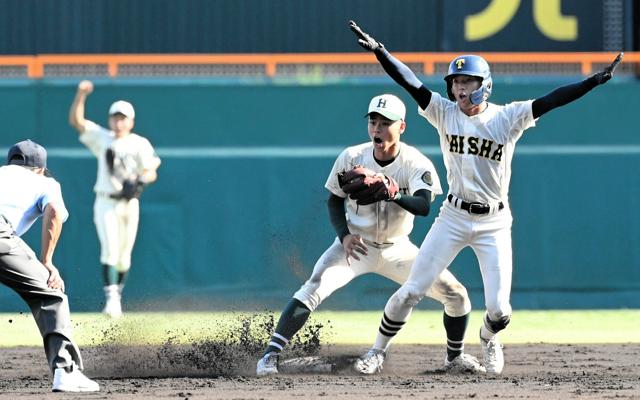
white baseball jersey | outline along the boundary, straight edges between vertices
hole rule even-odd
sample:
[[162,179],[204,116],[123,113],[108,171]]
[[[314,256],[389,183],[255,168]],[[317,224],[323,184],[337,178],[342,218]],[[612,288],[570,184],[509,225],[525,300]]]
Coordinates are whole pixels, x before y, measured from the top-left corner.
[[[108,194],[116,194],[122,189],[122,182],[129,177],[140,175],[144,170],[157,168],[160,164],[160,160],[149,141],[133,132],[121,138],[117,138],[113,132],[87,120],[85,126],[85,131],[78,138],[98,159],[97,178],[94,188],[95,193]],[[106,155],[108,149],[112,150],[114,155],[113,174],[109,170]]]
[[[400,142],[400,151],[395,160],[389,165],[382,167],[376,162],[373,156],[373,145],[370,141],[362,144],[350,147],[344,150],[337,159],[327,180],[325,186],[329,191],[338,196],[345,198],[347,194],[340,188],[337,177],[340,172],[350,170],[356,165],[360,165],[393,178],[397,181],[401,194],[411,195],[421,189],[427,189],[434,195],[442,193],[439,179],[432,162],[415,148]],[[409,235],[413,227],[414,215],[392,202],[379,202],[369,205],[359,206],[355,200],[348,199],[346,209],[348,226],[351,233],[360,234],[363,238],[376,243],[393,243],[398,239]]]
[[[134,133],[129,134],[121,138],[116,138],[115,133],[90,121],[86,121],[85,130],[79,137],[80,141],[88,147],[98,160],[97,179],[94,188],[96,195],[96,200],[94,204],[94,220],[101,246],[101,263],[115,267],[120,272],[127,271],[131,265],[131,256],[137,233],[139,218],[139,201],[135,198],[128,201],[111,198],[110,195],[119,193],[122,188],[122,182],[129,177],[140,175],[145,169],[156,169],[160,164],[160,160],[148,140]],[[107,150],[112,151],[113,163],[113,172],[110,171],[107,159]]]
[[[351,259],[348,263],[342,243],[337,237],[333,243],[316,262],[312,275],[293,296],[313,311],[336,290],[342,287],[358,276],[369,273],[374,273],[402,284],[408,277],[419,249],[410,241],[408,236],[413,228],[414,215],[392,202],[381,201],[370,205],[358,206],[356,201],[346,198],[347,222],[351,233],[360,235],[371,243],[365,243],[368,248],[367,255],[359,255],[360,260]],[[426,189],[432,192],[432,196],[442,193],[439,179],[432,162],[414,147],[400,143],[400,151],[394,162],[382,168],[373,157],[373,143],[367,142],[346,149],[339,155],[327,180],[325,187],[334,194],[343,198],[348,197],[339,186],[337,177],[338,173],[351,169],[356,165],[361,165],[374,171],[393,177],[397,182],[402,194],[412,194],[421,189]],[[457,317],[467,314],[471,308],[468,297],[460,292],[463,287],[449,271],[443,271],[429,288],[425,288],[424,294],[442,303],[448,315]]]
[[20,236],[29,229],[36,219],[42,215],[47,205],[52,202],[59,206],[63,222],[68,218],[68,212],[65,207],[61,192],[61,186],[55,179],[37,174],[21,166],[14,165],[0,166],[0,212],[11,224],[16,234]]
[[532,110],[532,100],[511,103],[503,106],[490,103],[482,113],[474,116],[467,116],[461,111],[456,103],[445,99],[433,91],[430,103],[425,110],[417,110],[439,131],[440,143],[446,167],[450,193],[469,202],[493,203],[508,202],[508,191],[511,173],[511,163],[516,143],[526,129],[535,126]]
[[[516,102],[501,106],[490,103],[482,113],[469,117],[461,111],[456,103],[445,99],[433,92],[427,110],[418,110],[438,131],[447,172],[450,193],[463,200],[493,205],[504,202],[504,209],[492,208],[489,213],[481,215],[470,213],[459,208],[460,203],[444,201],[439,214],[424,240],[416,257],[408,280],[390,299],[385,310],[386,316],[395,321],[406,321],[413,307],[464,247],[471,247],[477,256],[483,279],[485,303],[489,317],[494,321],[511,314],[510,296],[512,273],[511,227],[512,219],[508,204],[508,189],[511,171],[510,166],[517,140],[521,137],[524,130],[535,125],[532,110],[532,101]],[[402,299],[412,299],[408,303]]]

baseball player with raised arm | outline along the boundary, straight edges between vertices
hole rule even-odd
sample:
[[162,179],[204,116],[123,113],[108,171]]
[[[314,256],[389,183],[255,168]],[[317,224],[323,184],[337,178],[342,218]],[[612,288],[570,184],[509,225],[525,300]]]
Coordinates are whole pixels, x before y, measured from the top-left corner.
[[105,302],[103,313],[113,318],[119,318],[122,314],[121,298],[127,275],[131,265],[131,255],[136,237],[139,219],[139,198],[144,187],[157,179],[157,169],[161,162],[149,141],[145,138],[132,132],[135,116],[134,107],[128,102],[120,100],[113,103],[109,110],[109,129],[104,128],[85,118],[85,105],[87,96],[93,91],[93,84],[89,81],[81,81],[78,86],[77,92],[69,111],[69,123],[79,132],[79,140],[98,158],[97,178],[94,188],[96,195],[94,206],[94,219],[101,247],[100,259],[103,271]]
[[[376,273],[400,284],[405,281],[418,250],[408,237],[413,228],[414,216],[427,216],[434,196],[442,193],[438,176],[431,161],[415,148],[399,141],[406,128],[405,106],[399,98],[389,93],[373,97],[367,111],[369,141],[346,149],[337,158],[325,184],[330,194],[328,200],[329,217],[337,235],[333,243],[316,262],[311,276],[294,295],[283,311],[263,357],[257,362],[257,376],[277,374],[279,354],[290,340],[303,326],[311,314],[326,298],[358,276],[368,273]],[[466,290],[449,271],[443,271],[431,287],[425,287],[423,294],[444,304],[444,324],[447,335],[447,355],[445,359],[445,369],[451,371],[478,372],[483,369],[477,359],[463,352],[463,343],[471,306]],[[370,356],[383,360],[387,351],[386,345],[373,350]],[[378,372],[382,366],[381,362],[374,366]]]
[[[508,325],[512,312],[510,297],[512,274],[511,213],[508,200],[508,191],[511,174],[511,163],[516,143],[527,129],[535,126],[535,121],[546,113],[581,97],[597,86],[608,82],[622,57],[622,52],[610,66],[580,82],[560,87],[544,96],[534,100],[512,102],[503,106],[487,102],[492,90],[492,80],[489,65],[483,58],[476,55],[461,55],[452,60],[445,78],[447,98],[429,90],[408,67],[392,56],[381,44],[350,21],[350,27],[357,37],[361,47],[373,52],[386,72],[415,99],[419,107],[418,113],[437,129],[446,168],[449,192],[437,218],[424,239],[408,279],[388,301],[374,348],[384,348],[408,319],[412,309],[423,297],[425,292],[448,267],[457,254],[465,247],[471,247],[478,259],[483,281],[486,311],[480,333],[484,364],[488,373],[501,375],[504,364],[502,347],[496,335]],[[366,356],[361,362],[376,364],[378,359]]]
[[[64,292],[65,284],[53,262],[53,256],[62,227],[68,216],[68,212],[63,201],[60,184],[52,177],[46,168],[47,160],[46,149],[29,139],[12,145],[8,153],[7,165],[0,167],[0,281],[18,293],[28,304],[42,336],[46,357],[54,377],[52,391],[57,392],[91,392],[99,390],[99,385],[82,374],[83,364],[79,349],[72,339],[72,329],[68,299]],[[39,217],[43,217],[40,259],[36,256],[33,250],[20,238]]]

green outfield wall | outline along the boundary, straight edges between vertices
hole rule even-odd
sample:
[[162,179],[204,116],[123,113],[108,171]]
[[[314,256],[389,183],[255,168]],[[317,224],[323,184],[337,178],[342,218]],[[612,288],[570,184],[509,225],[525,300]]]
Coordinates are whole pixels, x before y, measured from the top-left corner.
[[[280,309],[310,273],[315,261],[334,239],[326,214],[324,183],[336,156],[344,147],[367,140],[365,114],[370,97],[387,91],[401,96],[410,107],[404,141],[419,147],[433,160],[444,182],[445,173],[434,129],[415,113],[412,100],[386,79],[375,81],[306,82],[185,80],[96,81],[96,90],[87,103],[87,117],[104,124],[109,103],[122,97],[134,103],[137,113],[136,131],[151,139],[162,159],[158,181],[143,194],[140,229],[129,282],[125,292],[125,309]],[[514,160],[510,195],[514,218],[514,276],[512,301],[515,308],[640,308],[640,179],[637,172],[640,161],[640,141],[635,118],[640,81],[616,79],[576,102],[542,117],[519,143]],[[60,182],[70,214],[54,258],[66,281],[73,310],[98,310],[102,301],[98,242],[91,217],[96,161],[78,141],[76,133],[67,125],[68,107],[74,95],[76,81],[9,81],[0,83],[1,149],[29,136],[50,149],[50,167]],[[396,286],[380,277],[361,277],[325,302],[324,309],[381,309]],[[497,79],[492,100],[498,103],[541,96],[567,80]],[[481,277],[473,252],[464,250],[450,268],[469,289],[475,309],[484,308]],[[0,290],[0,311],[26,310],[19,297],[3,286]],[[420,244],[443,199],[437,198],[432,215],[418,220],[412,238]],[[36,225],[25,237],[39,249],[40,225]],[[442,80],[426,80],[429,87],[443,91]],[[435,302],[426,299],[419,307],[440,308]]]

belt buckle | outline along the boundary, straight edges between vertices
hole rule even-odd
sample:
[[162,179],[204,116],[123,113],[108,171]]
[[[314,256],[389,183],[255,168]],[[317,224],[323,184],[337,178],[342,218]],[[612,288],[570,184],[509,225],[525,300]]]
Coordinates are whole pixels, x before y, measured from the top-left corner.
[[[471,214],[485,214],[488,212],[487,209],[487,205],[480,203],[469,203],[469,208],[468,212]],[[475,211],[473,210],[476,209]]]

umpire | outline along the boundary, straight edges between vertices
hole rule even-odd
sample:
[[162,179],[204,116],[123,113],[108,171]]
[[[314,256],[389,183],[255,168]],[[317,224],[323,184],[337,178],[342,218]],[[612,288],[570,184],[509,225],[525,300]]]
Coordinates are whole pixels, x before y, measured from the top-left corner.
[[[57,241],[61,233],[62,225],[68,216],[62,197],[60,184],[51,176],[46,168],[47,151],[35,142],[26,140],[13,145],[8,152],[7,165],[0,167],[0,281],[18,293],[29,306],[40,331],[49,365],[54,375],[52,391],[57,392],[91,392],[99,390],[99,385],[82,374],[83,365],[78,347],[73,341],[69,305],[64,290],[64,283],[52,260]],[[43,219],[40,261],[32,249],[20,238],[41,215]]]

